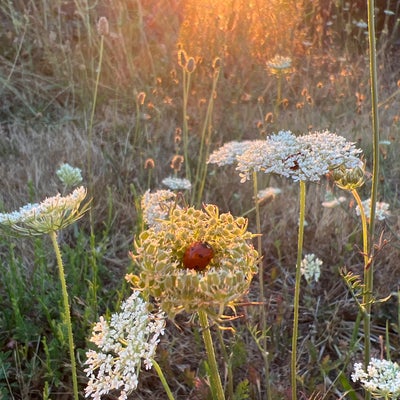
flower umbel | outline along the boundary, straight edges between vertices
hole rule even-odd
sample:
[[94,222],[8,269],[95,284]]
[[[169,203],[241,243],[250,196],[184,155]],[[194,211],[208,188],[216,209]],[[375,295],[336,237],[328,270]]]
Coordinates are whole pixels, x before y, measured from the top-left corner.
[[38,204],[28,204],[11,213],[4,213],[0,214],[0,227],[10,233],[26,236],[40,235],[58,231],[70,225],[82,217],[89,207],[88,202],[81,207],[81,203],[85,198],[87,193],[85,187],[79,187],[70,194],[64,197],[59,194],[53,197],[48,198]]
[[308,284],[311,284],[314,280],[316,283],[319,279],[320,275],[320,268],[322,264],[322,261],[313,254],[307,254],[304,258],[301,263],[301,273],[305,278]]
[[[390,215],[389,208],[389,204],[384,202],[377,202],[376,205],[376,218],[381,221],[385,219],[386,217]],[[371,200],[367,199],[362,202],[362,205],[367,219],[371,218],[370,217],[370,204]],[[360,210],[358,206],[357,205],[356,210],[357,215],[360,215]]]
[[362,363],[356,363],[354,366],[354,372],[351,379],[355,382],[359,381],[366,390],[375,398],[397,399],[400,395],[400,366],[395,362],[373,358],[372,357],[366,371],[364,369]]
[[276,134],[267,137],[265,141],[255,141],[253,145],[248,145],[247,150],[237,157],[239,174],[242,178],[242,182],[250,178],[253,171],[261,171],[276,174],[293,179],[295,181],[319,181],[321,177],[330,171],[341,166],[348,168],[353,168],[359,166],[360,161],[357,155],[362,151],[355,148],[353,143],[349,142],[344,138],[328,131],[316,132],[301,136],[295,136],[291,131],[281,131]]
[[72,167],[72,166],[67,163],[63,163],[56,172],[56,174],[63,184],[67,187],[73,187],[79,184],[82,180],[81,169]]
[[141,205],[143,216],[145,222],[149,227],[153,227],[159,225],[159,221],[167,218],[172,208],[179,207],[176,203],[177,203],[177,194],[169,190],[158,190],[152,193],[148,190],[146,191],[141,200]]
[[[127,276],[134,286],[143,291],[145,297],[150,296],[154,297],[165,312],[172,318],[178,313],[184,311],[191,313],[203,310],[211,316],[221,317],[226,306],[230,305],[248,291],[251,280],[257,269],[258,254],[249,241],[255,236],[247,230],[247,221],[243,218],[235,218],[229,213],[219,214],[218,207],[211,205],[206,205],[203,210],[197,210],[193,208],[181,209],[175,209],[167,220],[160,221],[157,229],[151,228],[141,234],[135,246],[137,255],[132,257],[141,270],[139,276]],[[199,241],[213,248],[213,256],[209,263],[203,271],[186,268],[183,261],[186,250]]]
[[280,55],[276,55],[275,57],[267,62],[267,65],[271,74],[285,73],[289,73],[291,69],[292,63],[292,59],[289,57],[282,56]]
[[170,176],[162,180],[162,183],[170,189],[173,190],[190,190],[192,186],[190,181],[188,179],[175,177]]
[[101,395],[106,395],[112,390],[120,390],[119,400],[127,399],[127,395],[137,388],[139,372],[142,361],[146,369],[150,369],[152,365],[152,358],[154,357],[159,340],[159,336],[164,333],[165,319],[163,313],[150,313],[148,305],[140,296],[139,292],[135,291],[121,306],[121,312],[112,315],[109,323],[102,316],[94,327],[90,341],[98,347],[98,351],[90,350],[86,353],[87,357],[85,364],[89,366],[85,370],[89,380],[88,384],[85,390],[86,397],[90,396],[95,399],[101,399]]

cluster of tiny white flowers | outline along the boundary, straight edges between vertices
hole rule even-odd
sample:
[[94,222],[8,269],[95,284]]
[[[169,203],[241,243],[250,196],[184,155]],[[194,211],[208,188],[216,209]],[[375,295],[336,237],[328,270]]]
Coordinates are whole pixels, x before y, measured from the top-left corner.
[[282,55],[277,55],[272,59],[267,62],[267,66],[272,70],[286,70],[290,68],[291,68],[292,63],[292,59],[290,57],[280,56]]
[[72,187],[78,185],[82,180],[81,170],[79,168],[75,168],[68,164],[69,163],[63,163],[56,172],[56,174],[63,184],[68,187]]
[[261,202],[262,201],[272,198],[272,199],[276,197],[276,195],[280,194],[281,193],[281,189],[272,187],[268,187],[264,189],[257,192],[257,200]]
[[300,269],[301,269],[301,273],[305,278],[308,284],[309,284],[314,280],[316,283],[319,279],[320,275],[320,268],[322,264],[322,261],[313,254],[307,254],[302,261]]
[[372,357],[366,371],[365,371],[361,363],[356,363],[354,366],[354,372],[351,377],[354,382],[360,381],[363,387],[375,398],[382,398],[380,397],[397,399],[400,395],[400,366],[395,362],[373,358]]
[[368,28],[368,24],[365,21],[361,20],[357,21],[353,20],[353,24],[359,28],[362,29],[366,29]]
[[335,208],[339,206],[346,201],[346,197],[342,196],[336,197],[330,192],[328,192],[325,197],[325,199],[322,203],[322,206],[325,208]]
[[88,366],[85,370],[89,381],[85,390],[85,397],[91,397],[96,400],[100,400],[102,395],[106,395],[112,390],[120,390],[119,400],[125,400],[130,392],[136,389],[138,384],[138,376],[142,361],[147,369],[152,368],[152,362],[159,340],[159,336],[164,334],[165,320],[164,313],[151,314],[148,310],[148,305],[140,296],[136,290],[121,306],[121,312],[113,314],[109,323],[102,317],[98,323],[94,326],[91,341],[98,347],[98,351],[90,350],[86,353],[87,359],[84,363]]
[[162,180],[162,183],[170,189],[173,190],[190,190],[192,186],[190,181],[187,179],[175,177],[170,176]]
[[[381,221],[385,219],[386,217],[390,215],[389,208],[389,204],[384,202],[377,202],[376,205],[376,218]],[[366,218],[370,218],[370,199],[369,199],[362,201],[362,204]],[[356,210],[357,215],[360,215],[360,209],[357,205]]]
[[321,132],[316,132],[296,137],[291,131],[281,131],[276,134],[269,136],[264,140],[237,142],[229,142],[211,155],[209,161],[220,166],[236,162],[242,183],[250,178],[252,173],[260,171],[280,175],[298,181],[319,181],[321,176],[326,174],[331,170],[340,166],[347,168],[353,168],[359,166],[360,161],[358,157],[361,150],[355,148],[353,143],[347,141],[342,137],[327,131]]
[[[209,158],[208,163],[215,164],[219,166],[229,165],[233,164],[237,162],[237,157],[247,150],[248,146],[255,142],[247,139],[246,141],[233,141],[225,143],[222,147],[212,153]],[[263,141],[259,141],[260,143]]]
[[173,207],[178,208],[180,207],[176,204],[176,194],[170,190],[158,190],[153,193],[148,190],[143,194],[141,201],[141,206],[143,215],[143,219],[146,224],[150,227],[154,227],[158,225],[159,220],[164,220],[168,218],[170,212]]
[[52,231],[57,231],[74,222],[82,216],[84,211],[79,210],[81,202],[85,199],[87,192],[85,188],[81,186],[73,191],[72,193],[66,196],[57,195],[46,199],[40,203],[28,204],[13,212],[0,214],[0,225],[22,235],[32,235],[48,233]]

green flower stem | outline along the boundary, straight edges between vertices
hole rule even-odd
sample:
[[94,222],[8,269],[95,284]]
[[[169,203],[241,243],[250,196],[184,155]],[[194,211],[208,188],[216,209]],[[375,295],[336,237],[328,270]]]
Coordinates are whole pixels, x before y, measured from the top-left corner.
[[300,206],[299,217],[298,240],[297,258],[296,265],[295,288],[293,318],[292,348],[291,361],[291,376],[292,396],[292,400],[297,400],[297,345],[298,333],[299,311],[300,285],[301,281],[301,267],[304,232],[305,211],[306,195],[306,185],[304,181],[300,181],[300,196],[299,202]]
[[265,307],[264,280],[264,273],[262,255],[262,246],[261,229],[260,212],[258,198],[257,199],[258,189],[257,172],[253,170],[253,184],[254,200],[256,216],[257,244],[257,249],[260,259],[258,264],[259,276],[259,300],[261,304],[261,319],[262,341],[262,347],[264,363],[266,384],[267,392],[267,399],[272,400],[271,395],[268,352],[267,349],[267,327]]
[[220,377],[216,360],[214,347],[209,326],[206,312],[203,309],[198,311],[200,325],[202,329],[202,333],[205,346],[208,358],[208,361],[211,374],[210,378],[213,391],[215,394],[217,400],[225,400],[225,396]]
[[185,171],[186,177],[191,182],[191,174],[189,162],[188,151],[189,138],[188,133],[188,121],[187,106],[190,86],[191,74],[186,71],[184,66],[182,69],[183,71],[182,81],[183,85],[183,108],[182,106],[183,112],[183,139]]
[[370,65],[371,96],[372,118],[373,142],[373,161],[372,182],[371,193],[370,216],[369,223],[370,243],[373,243],[375,224],[376,205],[379,179],[379,126],[378,103],[378,90],[377,67],[376,45],[375,24],[374,16],[375,6],[374,0],[368,0],[368,33],[369,43]]
[[356,189],[353,189],[351,192],[359,208],[362,225],[363,245],[363,249],[364,265],[365,269],[369,269],[368,266],[369,261],[368,250],[369,250],[368,245],[368,239],[367,220],[362,203],[361,199]]
[[[208,156],[211,139],[212,131],[212,120],[216,88],[219,76],[219,70],[214,72],[211,93],[209,98],[207,110],[202,129],[201,134],[201,138],[198,161],[196,170],[195,185],[195,189],[193,192],[192,203],[196,204],[198,206],[200,206],[205,184],[207,173],[207,169],[208,165],[206,161]],[[196,194],[197,187],[197,183],[199,185],[198,192]],[[194,198],[195,194],[197,198],[195,203],[194,202]]]
[[[376,42],[374,13],[375,13],[375,0],[367,0],[368,14],[368,35],[369,43],[370,65],[371,97],[372,118],[373,140],[373,162],[372,181],[370,207],[369,230],[369,241],[367,255],[370,258],[368,268],[365,268],[364,275],[365,293],[366,301],[365,305],[366,309],[365,315],[364,324],[368,326],[368,332],[365,330],[365,344],[364,363],[366,368],[370,360],[370,328],[371,300],[373,288],[373,270],[372,245],[374,242],[376,206],[379,178],[379,126],[378,103],[378,90],[377,67]],[[364,399],[369,400],[371,397],[370,393],[366,391]],[[366,233],[363,228],[363,234],[366,235]]]
[[174,400],[174,397],[167,382],[164,374],[163,373],[161,368],[157,362],[156,362],[153,358],[152,363],[158,375],[165,390],[169,400]]
[[78,385],[76,367],[76,363],[74,349],[74,344],[71,319],[70,314],[70,308],[64,269],[60,250],[59,246],[57,242],[57,233],[53,231],[49,233],[53,246],[56,256],[57,263],[59,271],[59,275],[62,291],[62,295],[64,307],[64,323],[66,324],[68,333],[68,338],[70,357],[73,386],[74,399],[77,400],[79,399],[78,392]]
[[[369,249],[368,237],[367,220],[361,200],[356,190],[352,190],[352,194],[359,208],[362,224],[363,246],[364,268],[364,290],[362,302],[362,307],[364,323],[364,362],[367,368],[370,361],[371,345],[370,346],[371,332],[371,309],[372,303],[373,281],[373,274],[372,261],[369,255],[370,247]],[[366,399],[370,399],[370,394],[367,390],[365,393]]]
[[[87,160],[88,165],[89,185],[89,194],[91,198],[93,195],[93,179],[92,172],[93,174],[92,167],[92,154],[91,147],[92,149],[93,130],[94,118],[97,100],[98,90],[100,79],[101,71],[104,49],[104,35],[101,35],[100,41],[99,58],[93,97],[93,101],[92,106],[90,118],[88,130],[88,146],[89,144]],[[89,211],[90,217],[90,224],[92,228],[92,214],[91,210]]]

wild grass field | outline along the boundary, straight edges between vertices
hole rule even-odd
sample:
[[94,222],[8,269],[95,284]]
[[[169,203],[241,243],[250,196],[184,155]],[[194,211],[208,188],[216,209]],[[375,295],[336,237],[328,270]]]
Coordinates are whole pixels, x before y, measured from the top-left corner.
[[[392,389],[366,390],[363,382],[353,382],[354,363],[368,364],[366,357],[396,362],[400,357],[399,249],[400,119],[400,35],[398,30],[399,2],[377,0],[374,10],[376,25],[376,111],[374,105],[368,13],[371,2],[315,0],[40,0],[0,0],[0,225],[8,229],[6,215],[29,203],[37,204],[60,193],[67,202],[49,213],[51,227],[22,229],[19,235],[9,235],[9,229],[0,230],[0,399],[71,399],[84,398],[88,383],[87,352],[95,348],[91,331],[102,315],[108,322],[131,295],[137,277],[152,316],[160,303],[169,313],[149,370],[145,362],[133,364],[132,376],[138,375],[138,387],[127,395],[129,399],[328,399],[398,398],[400,394],[400,367],[393,363]],[[358,184],[342,189],[335,183],[337,168],[313,181],[289,179],[283,175],[254,170],[249,180],[241,182],[235,158],[228,166],[207,161],[227,142],[269,141],[284,130],[297,138],[316,132],[333,132],[362,150],[363,175]],[[163,180],[169,177],[188,179],[192,189],[171,192],[170,202],[154,206],[166,219],[171,208],[183,213],[182,219],[151,227],[145,200],[149,194],[168,189]],[[246,274],[245,284],[232,278],[210,304],[196,292],[185,291],[185,285],[210,276],[207,291],[219,284],[218,266],[227,260],[231,270]],[[201,270],[189,270],[185,246],[203,241],[213,222],[221,229],[211,239],[213,261]],[[319,277],[301,277],[300,262],[310,253],[322,261]],[[168,269],[175,264],[183,283],[164,276],[145,281],[156,264]],[[68,184],[56,173],[64,163],[80,169],[83,180]],[[290,176],[298,174],[301,150],[279,160]],[[82,184],[87,192],[86,200],[70,208],[70,193]],[[370,199],[372,192],[376,203],[375,215],[361,212],[358,202]],[[92,398],[120,399],[120,388]],[[183,307],[170,306],[182,285]],[[219,216],[202,215],[210,204],[219,207]],[[167,392],[154,365],[159,366],[171,391]],[[133,341],[122,336],[117,340],[123,348]],[[150,291],[160,278],[159,297]],[[162,296],[170,281],[169,303]],[[373,116],[379,120],[379,132],[374,132]],[[191,206],[203,212],[191,214]],[[230,212],[235,220],[223,219]],[[216,304],[227,306],[220,313]],[[253,250],[262,258],[252,258]],[[235,299],[235,308],[227,299]]]

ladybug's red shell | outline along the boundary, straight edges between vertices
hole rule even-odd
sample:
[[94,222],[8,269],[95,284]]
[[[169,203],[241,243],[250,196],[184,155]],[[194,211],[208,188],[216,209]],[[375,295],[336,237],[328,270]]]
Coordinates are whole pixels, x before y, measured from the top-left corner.
[[183,265],[189,269],[193,269],[197,271],[201,271],[205,269],[210,262],[213,256],[214,256],[214,252],[211,246],[207,242],[203,242],[199,241],[200,242],[195,242],[190,245],[186,250],[183,257]]

